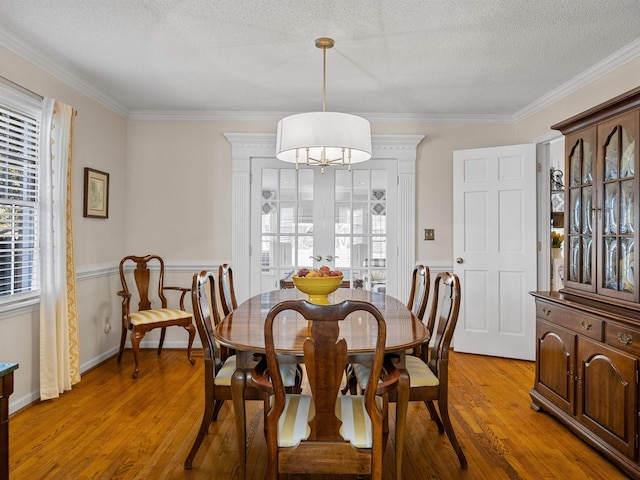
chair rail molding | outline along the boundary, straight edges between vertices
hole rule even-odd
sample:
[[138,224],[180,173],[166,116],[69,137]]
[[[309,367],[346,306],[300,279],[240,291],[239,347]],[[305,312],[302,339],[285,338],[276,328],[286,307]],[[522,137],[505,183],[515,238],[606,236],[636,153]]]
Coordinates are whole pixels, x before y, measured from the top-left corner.
[[[389,160],[397,161],[398,167],[398,253],[398,298],[408,298],[412,272],[415,265],[415,246],[416,242],[415,219],[417,146],[424,140],[425,135],[372,135],[372,159]],[[224,133],[232,148],[232,265],[239,278],[250,278],[250,188],[251,158],[275,158],[276,134],[236,133]],[[235,289],[239,303],[250,297],[250,281],[238,282]]]

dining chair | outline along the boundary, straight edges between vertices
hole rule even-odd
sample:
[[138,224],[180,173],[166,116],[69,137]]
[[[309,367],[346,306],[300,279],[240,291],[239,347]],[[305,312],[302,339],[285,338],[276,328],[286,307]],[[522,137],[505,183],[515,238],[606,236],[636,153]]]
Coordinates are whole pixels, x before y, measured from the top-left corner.
[[[218,276],[219,284],[219,296],[224,316],[226,316],[238,307],[235,294],[232,268],[226,263],[219,266]],[[303,371],[301,365],[287,365],[282,367],[287,370],[286,376],[291,375],[293,369],[297,370],[294,373],[296,378],[295,385],[291,387],[293,391],[299,392],[301,389],[301,385],[303,377]],[[223,353],[232,354],[236,352],[232,349],[227,349],[227,347],[221,346]]]
[[[416,317],[422,321],[427,308],[430,286],[430,272],[429,268],[423,265],[417,265],[412,272],[412,280],[410,293],[407,307],[413,312]],[[345,372],[346,382],[345,386],[342,391],[343,395],[349,392],[353,394],[357,393],[358,383],[357,377],[367,378],[369,374],[367,365],[355,363],[347,365]],[[417,347],[407,353],[417,355],[422,347]],[[429,343],[427,338],[425,343]],[[359,373],[355,372],[359,369]]]
[[[432,418],[435,422],[440,434],[446,433],[463,469],[467,469],[467,461],[452,426],[448,409],[448,362],[450,345],[457,322],[459,311],[461,294],[460,283],[457,275],[446,272],[441,272],[435,277],[433,295],[427,326],[433,340],[433,347],[429,349],[427,344],[423,344],[418,356],[409,355],[405,357],[406,366],[410,379],[410,388],[409,401],[420,401],[424,402]],[[367,379],[362,375],[366,372],[361,369],[356,369],[358,384],[360,388],[366,387]],[[395,392],[390,392],[390,401],[397,400]],[[437,401],[437,410],[433,401]]]
[[[122,297],[122,327],[120,345],[117,361],[120,364],[125,347],[126,333],[130,331],[130,340],[134,356],[135,368],[132,376],[135,380],[139,373],[139,346],[146,333],[157,328],[162,328],[157,353],[161,354],[167,327],[172,326],[180,326],[186,329],[189,336],[187,352],[187,357],[192,366],[196,364],[191,355],[192,346],[195,336],[195,328],[193,324],[193,315],[185,310],[184,299],[189,289],[181,287],[170,287],[164,285],[164,260],[157,255],[136,256],[132,255],[124,257],[120,262],[119,271],[122,288],[117,294]],[[153,308],[151,297],[153,293],[151,289],[151,267],[158,270],[157,281],[153,281],[157,288],[156,293],[158,297],[153,300],[160,303],[160,308]],[[179,303],[179,309],[173,308],[168,308],[168,300],[164,293],[169,291],[180,292]],[[129,287],[128,279],[135,285],[135,289]],[[132,265],[136,265],[132,275],[130,272]],[[138,308],[135,310],[135,300],[138,300]],[[133,299],[136,293],[138,298]]]
[[[266,359],[260,362],[252,372],[252,382],[270,395],[265,400],[265,431],[268,459],[268,479],[275,480],[282,473],[313,474],[370,474],[373,480],[382,479],[382,460],[388,434],[388,393],[397,387],[399,373],[390,361],[383,365],[386,334],[386,325],[383,316],[375,306],[367,302],[349,300],[333,305],[316,305],[303,300],[288,300],[275,305],[267,315],[264,327]],[[372,360],[371,373],[363,395],[339,395],[348,346],[344,338],[340,338],[340,322],[355,312],[372,315],[377,325],[376,344]],[[281,358],[276,352],[275,338],[278,327],[297,313],[308,320],[310,325],[303,349],[311,394],[286,394],[279,370]]]
[[[231,380],[236,368],[236,356],[227,354],[228,350],[222,349],[214,337],[214,329],[221,321],[216,298],[215,279],[213,273],[204,271],[193,275],[191,291],[191,298],[195,322],[202,345],[204,361],[204,390],[205,400],[202,421],[192,447],[184,463],[185,469],[191,469],[194,458],[208,431],[210,424],[216,421],[220,410],[226,400],[232,400],[231,385]],[[295,368],[289,367],[282,370],[283,383],[289,388],[294,387],[298,382]],[[244,394],[245,400],[263,400],[264,394],[247,382]]]

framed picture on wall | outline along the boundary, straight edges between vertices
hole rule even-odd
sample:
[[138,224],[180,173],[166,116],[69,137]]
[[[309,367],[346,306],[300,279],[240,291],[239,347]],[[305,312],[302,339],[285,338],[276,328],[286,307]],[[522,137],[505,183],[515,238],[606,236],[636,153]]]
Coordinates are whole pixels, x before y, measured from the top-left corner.
[[89,168],[84,168],[84,208],[83,213],[84,217],[104,218],[108,218],[109,184],[109,175],[110,174]]

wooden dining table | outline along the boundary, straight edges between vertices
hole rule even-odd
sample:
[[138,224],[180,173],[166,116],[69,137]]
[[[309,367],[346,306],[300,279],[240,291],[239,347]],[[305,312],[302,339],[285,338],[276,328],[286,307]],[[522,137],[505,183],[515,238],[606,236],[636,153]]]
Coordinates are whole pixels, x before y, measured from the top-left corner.
[[[251,297],[226,316],[216,328],[214,334],[219,343],[236,350],[236,369],[231,382],[239,451],[240,478],[246,479],[246,420],[244,390],[252,369],[256,364],[256,354],[265,353],[264,332],[264,321],[270,309],[281,301],[295,299],[306,299],[306,295],[296,289],[285,289],[264,293]],[[381,311],[387,324],[385,352],[397,354],[397,367],[400,373],[397,395],[395,440],[396,450],[396,478],[400,479],[405,428],[410,387],[408,374],[405,367],[405,351],[422,343],[429,338],[429,333],[424,324],[400,301],[389,295],[358,289],[340,288],[328,296],[331,304],[351,299],[371,302]],[[349,362],[366,361],[374,351],[377,334],[375,319],[367,317],[355,316],[341,323],[340,334],[347,341]],[[309,332],[308,320],[299,316],[279,322],[273,333],[278,353],[297,357],[303,361],[303,344]]]

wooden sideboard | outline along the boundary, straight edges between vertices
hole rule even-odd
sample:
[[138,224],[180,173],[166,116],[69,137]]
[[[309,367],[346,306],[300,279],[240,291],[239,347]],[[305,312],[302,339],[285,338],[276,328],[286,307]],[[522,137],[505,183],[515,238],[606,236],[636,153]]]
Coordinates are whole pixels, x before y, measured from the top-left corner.
[[9,451],[8,447],[9,441],[9,398],[13,391],[13,372],[18,368],[18,364],[6,364],[0,363],[0,480],[8,480],[9,476]]
[[638,385],[640,354],[640,311],[559,292],[532,292],[536,302],[536,367],[534,388],[530,391],[533,409],[545,411],[555,416],[584,440],[602,453],[633,478],[640,478],[640,465],[638,457],[638,440],[640,415]]

